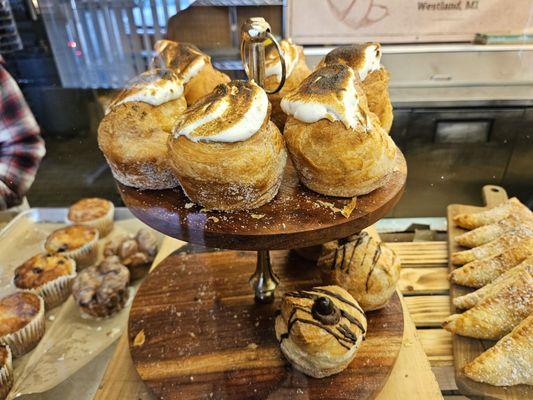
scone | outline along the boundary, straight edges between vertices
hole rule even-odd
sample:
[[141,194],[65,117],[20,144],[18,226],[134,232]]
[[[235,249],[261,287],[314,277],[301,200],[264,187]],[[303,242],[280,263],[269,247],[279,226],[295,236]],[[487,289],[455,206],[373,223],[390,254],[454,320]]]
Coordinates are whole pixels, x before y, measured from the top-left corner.
[[178,181],[168,164],[166,142],[175,120],[186,108],[186,102],[183,96],[183,83],[172,71],[164,71],[155,69],[141,74],[132,86],[123,90],[110,106],[98,129],[98,144],[106,159],[116,180],[125,185],[141,189],[164,189],[178,186]]
[[298,89],[283,98],[280,106],[289,115],[284,130],[284,135],[291,158],[302,183],[313,191],[330,196],[350,197],[367,194],[386,184],[396,165],[397,148],[388,134],[382,129],[376,116],[368,110],[366,99],[354,70],[344,64],[331,64],[318,69],[302,82]]
[[348,366],[355,356],[357,348],[365,337],[367,326],[366,318],[362,309],[348,292],[337,286],[325,286],[291,292],[287,292],[282,299],[280,314],[276,317],[275,330],[282,352],[294,367],[307,375],[317,378],[329,376],[340,372]]
[[[285,39],[280,42],[280,47],[284,57],[286,65],[286,77],[285,82],[282,88],[279,92],[267,95],[272,106],[271,119],[282,132],[287,118],[287,116],[281,108],[280,103],[282,98],[287,94],[298,87],[305,78],[310,75],[311,71],[306,64],[303,47],[295,45],[290,39]],[[282,77],[282,68],[279,55],[275,46],[268,46],[265,57],[265,88],[270,91],[275,90],[278,86]]]
[[210,57],[198,49],[195,45],[188,43],[180,43],[168,40],[161,40],[155,43],[156,57],[155,59],[158,64],[175,72],[183,81],[185,86],[184,91],[184,95],[189,106],[197,100],[213,91],[218,84],[230,82],[230,78],[225,74],[217,70],[212,66]]
[[338,285],[347,290],[357,301],[360,306],[366,311],[376,310],[385,306],[393,294],[400,276],[401,265],[400,260],[393,250],[373,238],[366,231],[349,238],[325,244],[317,265],[320,270],[324,283]]
[[287,156],[282,136],[277,127],[269,119],[270,110],[267,95],[256,83],[238,80],[217,86],[213,92],[194,104],[178,119],[174,133],[168,143],[171,160],[182,188],[191,201],[208,209],[219,210],[233,210],[254,209],[272,200],[280,187]]
[[49,253],[60,253],[75,260],[78,271],[95,263],[98,256],[98,246],[99,233],[97,229],[83,225],[71,225],[66,227],[55,230],[48,236],[44,244],[45,251]]
[[319,63],[318,68],[331,64],[345,64],[357,71],[361,80],[363,89],[366,95],[369,109],[372,113],[376,114],[380,121],[382,127],[389,133],[393,120],[393,116],[392,107],[388,91],[389,75],[388,71],[381,64],[381,47],[379,43],[363,43],[349,46],[340,47],[336,48],[327,54],[323,60]]
[[72,290],[74,299],[82,311],[87,314],[94,317],[108,317],[123,309],[128,298],[128,284],[130,279],[130,275],[128,270],[115,255],[107,258],[98,265],[90,267],[79,273],[73,285]]
[[45,311],[44,300],[36,294],[28,291],[19,291],[4,297],[0,299],[0,342],[10,347],[14,357],[18,357],[24,355],[35,347],[41,339],[45,331]]
[[100,198],[85,198],[76,202],[68,209],[67,222],[71,224],[79,224],[97,228],[98,229],[100,238],[102,238],[109,234],[113,228],[114,224],[114,206],[112,202],[108,200]]
[[9,393],[13,385],[14,379],[13,373],[12,354],[10,348],[6,345],[0,344],[0,400],[4,400]]
[[13,282],[15,287],[32,291],[41,296],[44,300],[46,310],[49,310],[63,303],[70,296],[72,284],[76,275],[76,264],[74,260],[61,254],[37,254],[26,261],[21,265],[15,269]]

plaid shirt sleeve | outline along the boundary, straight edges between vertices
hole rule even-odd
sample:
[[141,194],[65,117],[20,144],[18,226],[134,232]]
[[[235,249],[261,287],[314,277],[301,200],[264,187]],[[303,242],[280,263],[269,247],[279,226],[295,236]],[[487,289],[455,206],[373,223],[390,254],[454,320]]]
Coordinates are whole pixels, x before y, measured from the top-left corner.
[[14,80],[0,63],[0,210],[19,204],[33,182],[40,162],[45,154],[45,147],[44,142],[40,135],[40,129],[21,93],[19,88]]

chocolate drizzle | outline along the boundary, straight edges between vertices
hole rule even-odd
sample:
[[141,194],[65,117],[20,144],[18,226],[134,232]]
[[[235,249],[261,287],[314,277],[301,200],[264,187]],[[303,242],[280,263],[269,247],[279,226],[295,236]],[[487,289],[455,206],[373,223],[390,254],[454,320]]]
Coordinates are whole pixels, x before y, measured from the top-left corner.
[[314,319],[319,321],[326,325],[335,325],[340,321],[341,315],[339,308],[327,297],[322,296],[315,299],[312,306],[311,311]]
[[378,243],[373,257],[372,262],[371,268],[367,276],[365,286],[367,292],[370,278],[373,272],[382,253],[381,243]]

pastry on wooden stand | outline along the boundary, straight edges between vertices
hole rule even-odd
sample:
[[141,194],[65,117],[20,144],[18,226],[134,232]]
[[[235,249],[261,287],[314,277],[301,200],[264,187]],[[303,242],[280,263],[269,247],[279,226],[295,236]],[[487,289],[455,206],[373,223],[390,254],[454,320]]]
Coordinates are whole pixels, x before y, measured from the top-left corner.
[[186,102],[183,96],[183,83],[172,71],[164,71],[156,69],[141,74],[130,88],[125,89],[109,106],[108,112],[100,124],[98,130],[98,142],[116,180],[125,185],[141,189],[163,189],[176,187],[179,183],[168,162],[166,143],[175,119],[186,109]]
[[155,49],[157,53],[156,60],[160,59],[162,66],[170,69],[176,73],[182,80],[185,86],[184,93],[188,105],[192,105],[195,101],[211,92],[218,84],[230,82],[230,78],[225,74],[217,70],[212,66],[210,57],[198,49],[195,45],[188,43],[180,43],[168,40],[161,40],[155,43]]
[[168,142],[169,152],[175,172],[184,191],[191,201],[208,209],[219,210],[240,210],[256,208],[270,201],[277,193],[280,186],[287,156],[282,136],[275,124],[270,121],[270,108],[267,96],[264,90],[252,82],[233,81],[228,84],[221,84],[210,94],[194,104],[178,119],[174,133]]
[[284,130],[284,135],[291,158],[302,183],[313,191],[329,196],[350,197],[367,194],[387,183],[396,165],[397,148],[388,134],[383,130],[377,117],[367,109],[366,98],[354,69],[342,64],[331,64],[318,69],[302,82],[298,89],[283,98],[280,106],[289,115]]
[[389,75],[388,71],[381,64],[381,47],[379,43],[362,43],[349,46],[345,46],[336,48],[327,54],[319,64],[317,68],[327,65],[340,63],[348,65],[358,73],[361,81],[363,89],[367,97],[368,105],[369,110],[377,115],[383,128],[389,133],[393,120],[393,113],[388,91]]
[[[281,108],[280,103],[282,98],[287,94],[298,87],[305,78],[310,75],[311,71],[305,61],[305,56],[303,51],[303,47],[295,44],[289,39],[285,39],[280,42],[280,46],[286,63],[286,77],[285,82],[282,88],[279,92],[267,95],[272,106],[271,119],[277,126],[282,131],[286,122],[287,116]],[[281,80],[282,74],[282,69],[279,55],[274,45],[267,48],[265,63],[265,88],[270,91],[275,90],[278,86]]]

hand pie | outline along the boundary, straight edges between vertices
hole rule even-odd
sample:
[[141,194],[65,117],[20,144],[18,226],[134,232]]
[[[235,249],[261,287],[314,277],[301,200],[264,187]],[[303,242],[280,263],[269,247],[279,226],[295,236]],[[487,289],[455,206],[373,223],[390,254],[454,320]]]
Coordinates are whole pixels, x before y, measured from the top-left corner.
[[533,228],[526,225],[521,225],[515,229],[506,233],[498,238],[481,246],[468,250],[452,253],[451,260],[454,265],[462,265],[473,261],[482,259],[500,254],[519,243],[522,239],[533,238]]
[[527,212],[520,212],[516,214],[512,214],[505,218],[495,223],[482,226],[465,233],[457,236],[455,239],[458,244],[465,247],[473,248],[484,244],[496,239],[500,236],[523,225],[528,225],[529,227],[533,227],[533,215],[528,209]]
[[478,382],[482,382],[497,386],[508,386],[522,384],[533,385],[533,316],[530,316],[525,319],[507,335],[500,340],[492,347],[480,355],[464,367],[464,372],[467,377]]
[[98,140],[99,146],[106,158],[115,179],[125,185],[141,189],[163,189],[178,186],[178,181],[168,163],[167,149],[166,144],[175,119],[180,114],[186,109],[186,104],[183,94],[183,85],[176,75],[169,71],[151,70],[140,75],[133,83],[131,87],[124,90],[114,99],[98,128]]
[[324,66],[338,63],[347,65],[358,72],[365,95],[366,94],[369,110],[379,118],[381,125],[386,132],[390,131],[393,119],[393,113],[388,91],[389,75],[388,71],[381,64],[381,47],[379,43],[364,43],[355,45],[340,47],[336,48],[327,54],[324,59],[320,62],[317,68]]
[[533,238],[528,238],[522,240],[514,246],[497,255],[468,263],[463,266],[452,271],[450,277],[452,282],[460,285],[472,287],[481,287],[488,284],[510,269],[516,266],[531,256],[533,256]]
[[317,263],[325,283],[339,285],[348,291],[357,301],[365,311],[375,310],[385,306],[393,294],[400,275],[401,263],[394,251],[373,238],[367,232],[362,232],[358,235],[352,236],[345,241],[332,242],[325,244],[322,254]]
[[233,81],[228,84],[221,84],[209,95],[194,104],[179,118],[173,135],[168,144],[170,156],[177,176],[184,191],[191,201],[209,209],[222,210],[239,210],[256,208],[270,201],[277,193],[280,186],[287,157],[282,135],[274,124],[269,120],[270,108],[267,96],[263,89],[253,82]]
[[[282,98],[291,91],[297,88],[304,79],[310,75],[311,71],[306,64],[302,46],[294,45],[290,39],[285,39],[280,42],[280,46],[286,63],[286,79],[284,85],[280,91],[276,93],[267,95],[272,106],[271,119],[277,126],[281,130],[283,130],[287,117],[281,108],[280,103]],[[268,46],[265,61],[266,66],[265,73],[265,88],[268,90],[275,90],[280,82],[282,73],[281,62],[275,46]]]
[[200,51],[195,45],[188,43],[179,43],[168,40],[161,40],[156,42],[154,47],[157,54],[154,60],[157,65],[168,68],[176,73],[184,83],[184,95],[189,106],[198,99],[210,93],[218,84],[230,82],[230,78],[225,74],[217,70],[212,66],[210,57],[206,54]]
[[330,196],[350,197],[367,194],[386,184],[395,167],[397,150],[393,141],[381,127],[377,117],[368,111],[365,96],[360,86],[358,78],[351,68],[341,64],[333,64],[318,69],[302,82],[298,89],[285,96],[281,103],[281,107],[289,116],[283,132],[291,158],[303,184],[313,191]]
[[462,296],[456,297],[453,301],[454,306],[460,309],[468,309],[475,306],[478,303],[485,298],[493,296],[496,293],[504,288],[509,288],[515,285],[519,281],[523,279],[527,279],[527,274],[533,274],[533,257],[531,257],[515,267],[514,267],[497,278],[492,282],[481,288],[475,291]]
[[362,309],[347,291],[337,286],[325,286],[291,292],[287,292],[282,300],[280,314],[276,317],[275,327],[276,335],[283,353],[294,367],[307,375],[317,378],[321,378],[338,373],[345,369],[354,358],[358,347],[365,336],[367,327],[367,321]]
[[520,214],[530,212],[528,208],[520,202],[517,198],[513,197],[505,202],[488,210],[475,213],[459,214],[453,218],[454,223],[460,227],[467,229],[474,229],[486,225],[498,222],[512,214]]
[[522,279],[516,280],[514,285],[502,287],[498,290],[490,297],[486,297],[470,309],[461,314],[454,314],[447,318],[443,323],[443,328],[455,334],[481,339],[489,339],[496,340],[502,337],[508,333],[525,318],[533,312],[533,279],[528,272]]

